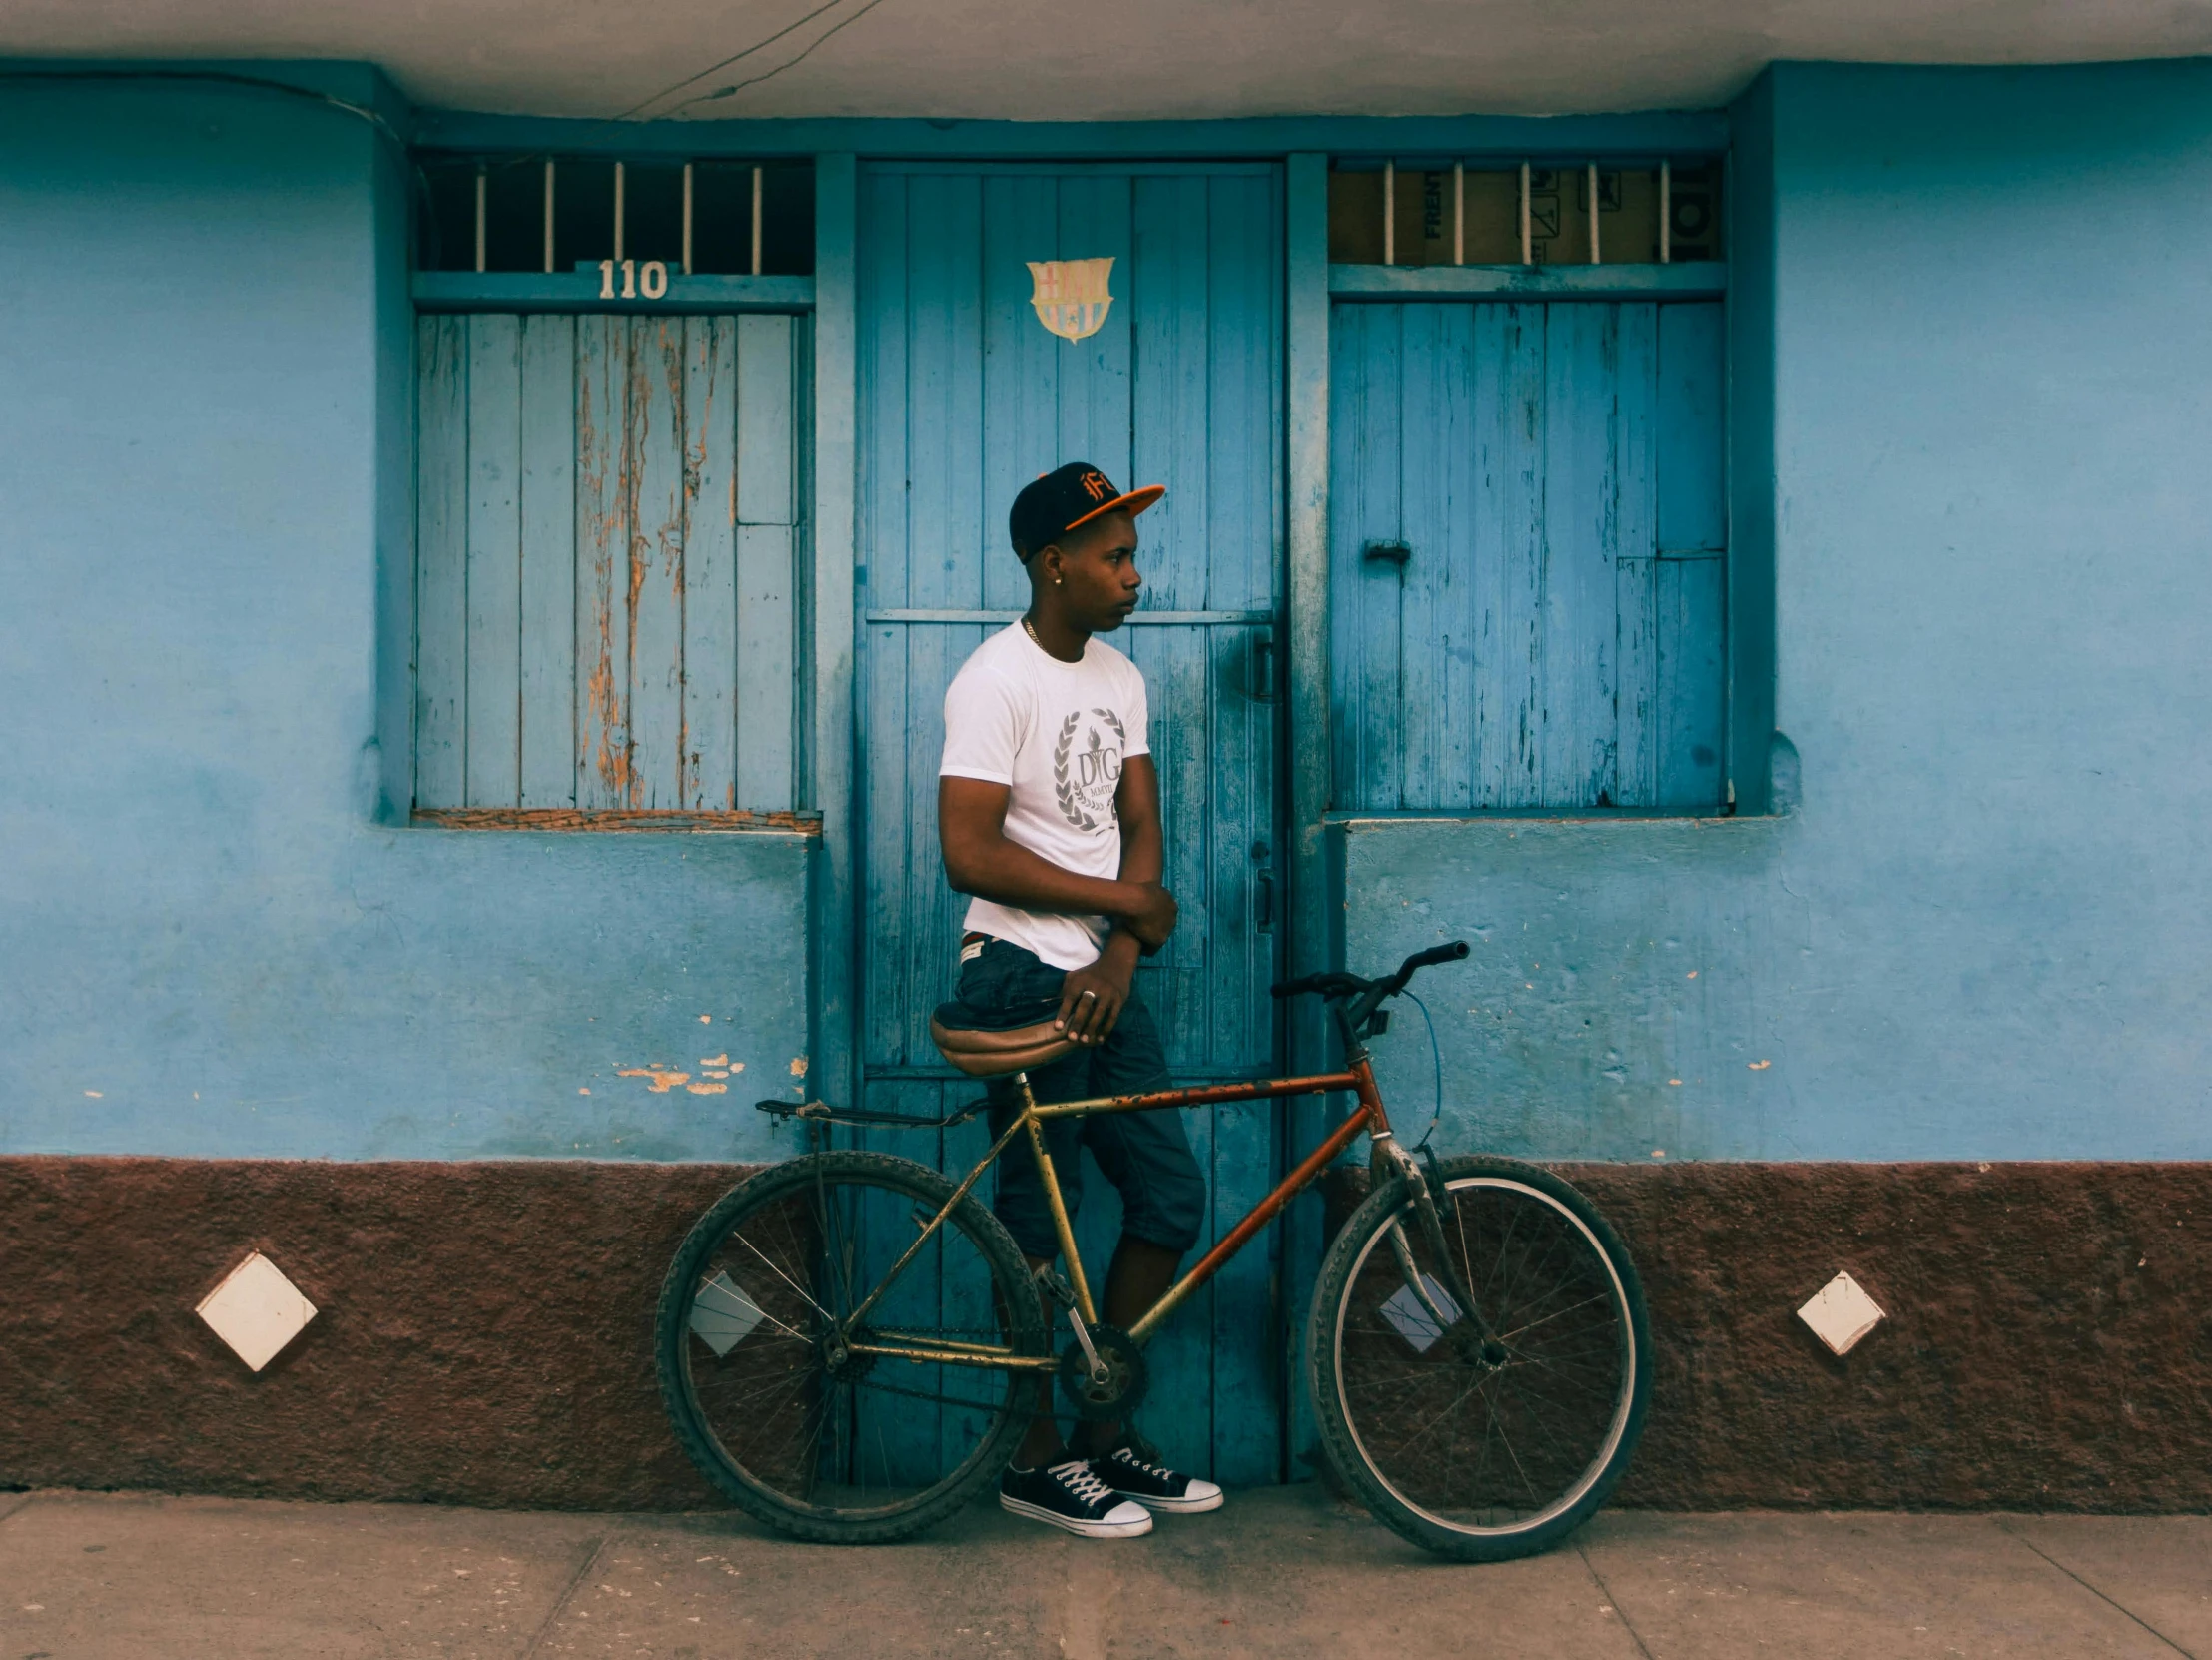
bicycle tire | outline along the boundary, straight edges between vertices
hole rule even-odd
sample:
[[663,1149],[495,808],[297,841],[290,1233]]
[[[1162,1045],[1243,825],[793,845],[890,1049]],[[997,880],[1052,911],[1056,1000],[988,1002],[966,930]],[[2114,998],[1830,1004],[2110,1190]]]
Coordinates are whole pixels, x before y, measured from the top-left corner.
[[[1439,1214],[1465,1283],[1504,1344],[1486,1355],[1438,1330],[1435,1315],[1450,1314],[1401,1178],[1381,1186],[1354,1212],[1325,1255],[1307,1325],[1307,1370],[1324,1452],[1341,1480],[1386,1525],[1427,1551],[1464,1561],[1500,1561],[1538,1553],[1562,1541],[1600,1507],[1624,1474],[1641,1433],[1651,1390],[1649,1317],[1636,1269],[1615,1232],[1579,1192],[1553,1173],[1515,1160],[1475,1155],[1440,1162]],[[1399,1221],[1435,1308],[1414,1299],[1389,1240],[1390,1223]],[[1555,1262],[1565,1293],[1532,1283]],[[1524,1425],[1544,1438],[1520,1437]]]
[[[922,1531],[967,1504],[1003,1467],[1036,1407],[1038,1373],[876,1359],[839,1371],[826,1360],[822,1336],[830,1321],[856,1308],[875,1280],[854,1281],[853,1258],[865,1252],[882,1268],[954,1195],[954,1185],[924,1165],[883,1154],[839,1150],[777,1164],[737,1186],[700,1217],[679,1248],[664,1280],[656,1315],[656,1360],[664,1407],[684,1452],[718,1490],[754,1517],[786,1534],[816,1542],[862,1544],[892,1541]],[[1018,1355],[1044,1356],[1048,1330],[1026,1262],[1005,1228],[971,1194],[950,1212],[926,1252],[937,1252],[934,1285],[911,1267],[892,1295],[954,1301],[951,1264],[959,1257],[958,1298]],[[891,1417],[901,1396],[939,1400],[940,1469],[930,1474],[928,1445]],[[743,1333],[721,1352],[694,1325],[710,1297],[709,1328],[720,1338],[752,1318]],[[973,1399],[929,1395],[927,1383],[954,1372]],[[878,1216],[892,1222],[872,1244],[867,1235]],[[870,1416],[878,1429],[873,1449],[864,1440]],[[845,1262],[842,1288],[835,1283],[836,1259]],[[880,1370],[897,1381],[866,1382]],[[883,1475],[871,1490],[867,1470]]]

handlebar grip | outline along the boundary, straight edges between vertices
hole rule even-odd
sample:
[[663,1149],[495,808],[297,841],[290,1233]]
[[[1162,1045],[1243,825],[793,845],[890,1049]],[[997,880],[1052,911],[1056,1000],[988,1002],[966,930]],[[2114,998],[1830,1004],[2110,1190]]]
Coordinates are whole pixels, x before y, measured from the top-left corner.
[[1287,998],[1314,990],[1317,976],[1308,975],[1274,983],[1270,988],[1270,996],[1277,999]]
[[1466,941],[1461,940],[1430,948],[1413,954],[1407,958],[1402,966],[1402,971],[1463,959],[1470,955],[1471,948]]

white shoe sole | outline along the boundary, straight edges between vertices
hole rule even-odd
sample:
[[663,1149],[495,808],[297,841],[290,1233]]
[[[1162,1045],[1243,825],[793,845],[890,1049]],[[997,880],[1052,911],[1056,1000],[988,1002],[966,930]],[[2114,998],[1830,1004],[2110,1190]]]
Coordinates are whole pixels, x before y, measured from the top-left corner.
[[1140,1536],[1151,1531],[1153,1523],[1149,1513],[1144,1514],[1139,1522],[1091,1521],[1062,1515],[1042,1506],[1001,1493],[1000,1498],[1001,1507],[1011,1513],[1047,1523],[1080,1536],[1094,1538],[1123,1538]]
[[1226,1496],[1219,1489],[1206,1496],[1177,1498],[1156,1497],[1116,1489],[1120,1496],[1155,1512],[1185,1514],[1209,1512],[1221,1508]]

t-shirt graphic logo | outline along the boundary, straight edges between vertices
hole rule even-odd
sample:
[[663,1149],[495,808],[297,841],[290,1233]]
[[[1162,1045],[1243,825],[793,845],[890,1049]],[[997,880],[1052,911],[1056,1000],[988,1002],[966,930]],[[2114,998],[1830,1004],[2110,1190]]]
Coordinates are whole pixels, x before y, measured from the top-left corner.
[[1121,722],[1113,710],[1096,709],[1086,711],[1072,711],[1063,722],[1053,753],[1056,798],[1062,815],[1078,830],[1095,833],[1116,822],[1115,800],[1126,736]]

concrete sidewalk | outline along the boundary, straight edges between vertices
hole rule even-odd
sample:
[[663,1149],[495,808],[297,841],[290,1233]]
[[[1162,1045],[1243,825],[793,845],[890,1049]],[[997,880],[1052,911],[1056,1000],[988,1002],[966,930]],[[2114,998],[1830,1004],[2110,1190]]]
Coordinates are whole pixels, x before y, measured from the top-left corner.
[[861,1550],[796,1545],[726,1514],[618,1516],[52,1492],[0,1495],[0,1660],[240,1660],[401,1656],[497,1660],[576,1655],[637,1657],[1114,1655],[1590,1657],[1605,1660],[1946,1656],[2212,1656],[2212,1518],[1608,1513],[1566,1548],[1536,1560],[1483,1568],[1436,1563],[1310,1486],[1239,1493],[1218,1516],[1165,1520],[1145,1541],[1085,1543],[979,1507],[916,1543]]

